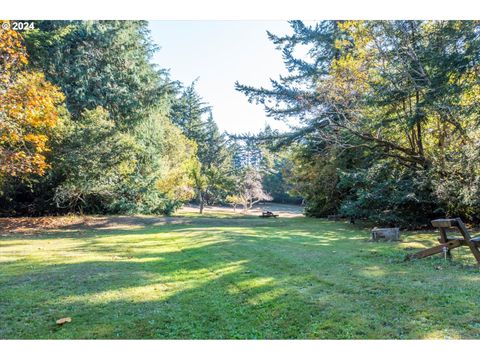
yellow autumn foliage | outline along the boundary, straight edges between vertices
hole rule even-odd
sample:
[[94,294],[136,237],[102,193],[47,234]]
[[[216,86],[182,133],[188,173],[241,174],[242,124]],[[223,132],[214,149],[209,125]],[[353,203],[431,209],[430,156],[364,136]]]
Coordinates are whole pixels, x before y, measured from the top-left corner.
[[45,155],[49,150],[48,145],[49,135],[59,120],[59,106],[64,100],[64,96],[58,88],[46,80],[42,73],[24,69],[28,62],[25,48],[22,44],[22,35],[14,30],[0,30],[0,179],[6,176],[22,177],[31,174],[43,175],[48,167]]

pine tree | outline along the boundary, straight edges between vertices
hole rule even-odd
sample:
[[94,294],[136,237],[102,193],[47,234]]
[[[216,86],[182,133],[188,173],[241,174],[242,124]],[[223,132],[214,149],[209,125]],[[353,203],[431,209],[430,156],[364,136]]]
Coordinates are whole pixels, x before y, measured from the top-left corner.
[[26,43],[32,67],[44,71],[48,80],[60,87],[66,98],[67,107],[74,120],[78,118],[84,110],[91,110],[100,106],[107,110],[119,127],[130,127],[145,118],[160,107],[164,107],[174,89],[166,71],[158,68],[149,61],[157,48],[150,39],[147,21],[38,21],[35,30],[26,33]]
[[[294,144],[297,154],[298,171],[313,184],[337,184],[333,187],[301,186],[318,216],[323,212],[316,210],[357,212],[373,217],[386,213],[385,222],[409,222],[412,214],[420,221],[446,209],[453,209],[467,217],[476,212],[480,204],[467,195],[477,191],[479,169],[471,164],[478,164],[476,153],[470,151],[478,142],[479,97],[478,75],[480,60],[480,21],[323,21],[312,27],[296,21],[291,23],[294,34],[282,37],[269,34],[271,39],[281,49],[289,75],[273,81],[271,88],[257,88],[236,83],[237,88],[251,100],[264,105],[267,115],[286,121],[297,119],[290,131],[277,137],[276,144]],[[372,203],[372,196],[364,195],[374,193],[381,188],[385,193]],[[469,169],[467,177],[458,175],[458,166],[461,162],[461,168]],[[328,189],[328,194],[317,189]],[[318,168],[318,163],[326,166]]]
[[231,162],[231,154],[227,147],[227,142],[224,134],[220,133],[218,127],[213,118],[211,109],[198,94],[195,88],[196,82],[193,83],[184,89],[177,101],[173,104],[171,115],[174,123],[182,129],[183,133],[197,144],[197,157],[201,166],[193,172],[198,201],[200,208],[202,214],[205,204],[212,204],[224,200],[232,183]]

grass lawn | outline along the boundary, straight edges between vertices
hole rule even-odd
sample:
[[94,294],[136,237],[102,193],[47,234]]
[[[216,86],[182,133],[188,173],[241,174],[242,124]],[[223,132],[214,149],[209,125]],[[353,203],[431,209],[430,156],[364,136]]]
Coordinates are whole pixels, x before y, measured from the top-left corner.
[[[4,233],[0,238],[0,338],[76,338],[254,339],[317,338],[321,339],[452,338],[480,338],[480,274],[468,249],[454,250],[454,262],[448,263],[438,256],[411,262],[402,262],[406,253],[435,243],[436,233],[404,233],[402,243],[368,243],[369,231],[346,223],[304,218],[266,219],[236,216],[201,217],[185,214],[170,223],[151,223],[114,229],[64,227],[32,233]],[[73,322],[60,326],[55,324],[56,319],[70,316]]]

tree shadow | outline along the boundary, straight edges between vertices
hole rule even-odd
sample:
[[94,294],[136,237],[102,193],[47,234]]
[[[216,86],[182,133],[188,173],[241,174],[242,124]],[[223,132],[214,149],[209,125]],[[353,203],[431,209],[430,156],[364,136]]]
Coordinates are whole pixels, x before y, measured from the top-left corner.
[[[369,338],[422,338],[450,332],[456,336],[479,338],[478,318],[476,282],[480,279],[478,273],[466,273],[460,266],[436,270],[440,259],[432,259],[425,262],[403,263],[404,250],[396,244],[365,243],[368,234],[344,225],[328,225],[320,231],[310,222],[299,221],[299,229],[265,226],[257,226],[255,230],[215,227],[185,228],[173,225],[130,230],[113,230],[89,233],[89,238],[74,244],[70,250],[94,255],[101,260],[82,261],[78,259],[50,264],[34,259],[25,260],[22,265],[25,271],[14,275],[4,272],[0,277],[0,338],[77,338],[254,339],[319,338],[326,339]],[[55,320],[66,316],[72,317],[72,322],[61,327],[55,325]],[[4,262],[0,265],[5,269],[14,264]],[[115,238],[113,244],[105,241],[109,237]]]

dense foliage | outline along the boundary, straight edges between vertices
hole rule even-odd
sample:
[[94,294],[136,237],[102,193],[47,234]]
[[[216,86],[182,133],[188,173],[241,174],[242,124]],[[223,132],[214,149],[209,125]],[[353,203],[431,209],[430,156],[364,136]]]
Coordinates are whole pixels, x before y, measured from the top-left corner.
[[157,68],[149,61],[156,48],[150,41],[147,23],[140,21],[42,21],[36,23],[36,29],[22,32],[0,30],[0,60],[2,64],[0,96],[0,213],[10,215],[76,212],[99,213],[170,213],[195,195],[192,174],[199,166],[196,143],[186,137],[178,127],[173,124],[170,114],[173,105],[177,100],[178,84],[170,80],[166,71]]
[[[270,38],[283,52],[284,61],[291,75],[272,81],[272,89],[258,88],[237,84],[237,89],[245,93],[249,99],[264,104],[267,114],[281,120],[297,119],[296,126],[288,133],[276,138],[278,144],[295,144],[293,180],[298,190],[307,200],[307,211],[313,215],[320,216],[339,211],[345,215],[368,218],[384,224],[416,225],[427,224],[429,219],[443,215],[461,216],[470,221],[480,220],[479,193],[479,99],[480,23],[476,21],[324,21],[312,27],[295,20],[292,24],[293,34],[281,37],[270,34]],[[298,52],[306,52],[308,56],[298,56]]]
[[36,29],[26,33],[26,44],[30,59],[31,66],[44,72],[47,79],[59,86],[66,97],[66,104],[74,120],[86,109],[93,109],[100,106],[107,110],[118,125],[130,126],[148,116],[152,109],[161,105],[166,100],[165,93],[171,90],[166,70],[157,69],[149,60],[157,48],[151,41],[149,36],[148,23],[144,21],[36,21]]
[[318,216],[339,213],[349,217],[370,219],[376,223],[409,226],[426,225],[433,216],[460,216],[471,222],[480,222],[480,103],[480,21],[324,21],[312,26],[293,20],[290,36],[268,35],[282,53],[289,75],[273,80],[270,89],[235,84],[249,99],[264,105],[268,116],[287,122],[291,130],[283,133],[267,128],[255,136],[221,133],[214,120],[212,109],[195,90],[195,82],[187,86],[171,79],[167,71],[151,63],[151,56],[157,49],[150,39],[147,21],[38,21],[36,29],[21,32],[0,29],[0,213],[9,215],[77,212],[100,213],[171,213],[185,201],[195,201],[201,206],[226,203],[243,204],[247,208],[260,199],[294,203],[305,202],[307,215]]
[[47,143],[51,133],[59,120],[60,106],[64,98],[62,93],[56,87],[46,80],[42,73],[28,70],[26,66],[28,62],[25,49],[21,41],[21,37],[17,32],[10,30],[0,30],[0,185],[10,177],[24,178],[31,174],[43,175],[48,167],[45,156],[48,151]]
[[171,114],[172,120],[182,131],[185,136],[197,144],[198,167],[193,168],[192,174],[196,197],[202,214],[205,204],[211,205],[224,202],[228,194],[232,191],[233,179],[235,171],[232,159],[233,154],[227,143],[226,135],[220,133],[218,127],[213,119],[212,113],[210,108],[196,91],[195,82],[183,89],[178,99],[172,107]]
[[[271,199],[263,192],[261,180],[267,174],[259,163],[253,164],[245,145],[234,144],[229,135],[220,133],[209,106],[196,91],[194,81],[189,87],[170,79],[167,70],[157,68],[150,60],[157,47],[151,42],[147,21],[37,21],[35,29],[22,32],[0,30],[0,60],[2,65],[0,87],[0,215],[38,215],[52,213],[119,213],[170,214],[186,201],[198,201],[201,213],[205,205],[228,203],[228,197],[245,195],[246,187],[254,188],[248,207],[260,199]],[[271,177],[267,182],[281,192],[277,178]],[[260,151],[256,144],[252,143],[254,151]]]

